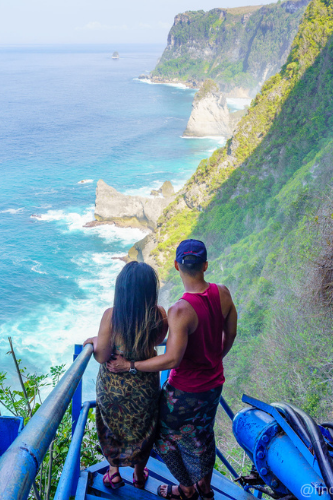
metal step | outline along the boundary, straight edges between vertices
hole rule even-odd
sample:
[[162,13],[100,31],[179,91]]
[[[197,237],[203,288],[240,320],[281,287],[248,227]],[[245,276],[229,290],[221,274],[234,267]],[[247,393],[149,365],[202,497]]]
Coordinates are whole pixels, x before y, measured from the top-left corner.
[[[147,466],[149,470],[149,477],[146,484],[145,490],[141,490],[133,486],[133,468],[129,467],[125,467],[121,468],[121,474],[126,485],[114,491],[103,485],[103,475],[106,471],[109,465],[107,461],[94,465],[81,472],[80,478],[75,498],[75,500],[96,500],[96,498],[114,499],[125,500],[129,499],[138,500],[156,500],[158,486],[162,484],[178,484],[164,463],[151,457],[150,456]],[[218,472],[214,470],[212,484],[215,494],[215,500],[253,500],[253,496]]]

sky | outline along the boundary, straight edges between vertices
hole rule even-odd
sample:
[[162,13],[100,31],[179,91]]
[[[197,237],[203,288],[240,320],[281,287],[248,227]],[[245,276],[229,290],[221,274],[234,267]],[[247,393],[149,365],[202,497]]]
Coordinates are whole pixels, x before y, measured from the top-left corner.
[[186,10],[209,10],[216,7],[222,8],[273,3],[272,0],[0,0],[0,44],[17,44],[82,43],[166,43],[168,33],[172,25],[175,15]]

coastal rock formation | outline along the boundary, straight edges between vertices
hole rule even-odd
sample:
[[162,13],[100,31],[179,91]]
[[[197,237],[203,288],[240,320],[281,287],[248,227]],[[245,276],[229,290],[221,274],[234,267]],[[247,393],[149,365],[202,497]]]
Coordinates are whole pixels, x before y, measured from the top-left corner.
[[240,119],[246,112],[246,110],[234,113],[230,113],[227,104],[225,96],[220,92],[217,84],[212,79],[207,79],[200,88],[199,92],[195,95],[192,106],[192,111],[185,131],[183,136],[193,136],[197,137],[212,136],[224,136],[226,139],[230,137]]
[[192,111],[185,131],[183,136],[195,136],[199,137],[208,136],[221,136],[228,137],[231,135],[231,131],[229,123],[229,116],[230,114],[227,105],[226,99],[222,93],[220,93],[218,85],[211,80],[206,80],[202,86],[199,92],[195,95],[192,106]]
[[[162,191],[163,197],[149,198],[138,196],[130,196],[120,193],[114,188],[105,183],[103,180],[99,180],[96,187],[95,220],[101,223],[112,222],[121,227],[146,227],[152,229],[156,227],[157,221],[163,211],[170,202],[175,198],[171,193],[170,187],[171,183],[166,184],[168,189]],[[91,225],[97,225],[93,223]]]
[[245,90],[248,97],[254,97],[266,80],[280,70],[285,62],[305,9],[310,0],[289,0],[262,6],[251,6],[222,9],[216,8],[209,11],[189,11],[177,15],[168,36],[167,46],[151,76],[152,81],[161,82],[181,82],[192,86],[191,82],[195,82],[195,88],[207,78],[213,78],[224,93],[230,93],[230,97],[239,97],[240,89]]
[[175,193],[174,188],[171,182],[169,181],[165,181],[161,187],[160,189],[151,191],[150,195],[155,196],[159,196],[160,194],[165,198],[167,198],[173,196]]

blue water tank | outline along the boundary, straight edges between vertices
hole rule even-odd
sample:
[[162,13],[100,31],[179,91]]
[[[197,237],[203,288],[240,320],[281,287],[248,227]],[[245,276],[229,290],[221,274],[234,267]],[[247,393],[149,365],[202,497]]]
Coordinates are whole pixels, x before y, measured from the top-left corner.
[[24,419],[22,417],[0,416],[0,457],[4,453],[16,438],[23,428],[24,424]]

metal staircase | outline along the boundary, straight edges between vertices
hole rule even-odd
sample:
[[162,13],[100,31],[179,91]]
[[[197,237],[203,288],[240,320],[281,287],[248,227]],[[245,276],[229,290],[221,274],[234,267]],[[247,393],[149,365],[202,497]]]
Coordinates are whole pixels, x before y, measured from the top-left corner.
[[[151,500],[157,498],[157,489],[160,484],[178,484],[158,455],[153,452],[148,462],[149,477],[144,490],[136,489],[132,483],[133,469],[129,467],[120,468],[126,486],[113,490],[103,485],[103,476],[109,465],[106,460],[80,471],[80,451],[89,409],[96,406],[96,401],[87,401],[82,404],[82,377],[93,351],[92,346],[88,344],[83,350],[81,346],[75,346],[74,362],[22,431],[22,419],[15,422],[7,417],[0,417],[0,485],[0,500],[23,500],[27,499],[42,461],[68,407],[72,401],[72,437],[54,500],[67,500],[71,497],[77,500],[94,500],[98,498],[126,500]],[[317,424],[306,414],[293,406],[282,403],[270,405],[244,395],[242,401],[249,405],[235,415],[221,396],[220,404],[233,423],[233,432],[239,444],[253,462],[252,472],[247,476],[239,477],[237,484],[214,469],[212,483],[216,500],[253,500],[266,493],[273,499],[289,500],[296,499],[333,500],[333,440],[327,430]],[[238,474],[218,448],[215,452],[233,477],[237,478]],[[161,384],[166,379],[167,373],[161,372]],[[333,424],[327,423],[326,428],[333,428]],[[303,486],[308,487],[304,496]]]

